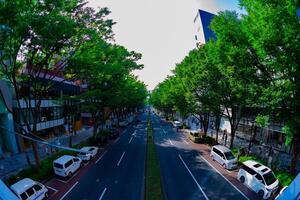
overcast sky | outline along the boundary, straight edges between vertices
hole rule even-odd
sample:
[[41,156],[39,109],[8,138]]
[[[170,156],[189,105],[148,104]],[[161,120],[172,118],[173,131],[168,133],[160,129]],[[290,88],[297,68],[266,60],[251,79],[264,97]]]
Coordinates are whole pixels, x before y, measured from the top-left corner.
[[221,9],[235,9],[237,6],[237,0],[89,0],[91,7],[108,7],[112,12],[110,16],[117,23],[114,27],[115,37],[117,43],[137,52],[142,53],[143,57],[140,63],[144,64],[144,69],[135,73],[138,75],[140,80],[144,81],[151,90],[160,82],[162,82],[168,75],[172,74],[171,70],[175,68],[175,64],[180,62],[195,46],[194,36],[195,32],[193,21],[197,13],[198,8],[202,8],[208,11],[216,13]]

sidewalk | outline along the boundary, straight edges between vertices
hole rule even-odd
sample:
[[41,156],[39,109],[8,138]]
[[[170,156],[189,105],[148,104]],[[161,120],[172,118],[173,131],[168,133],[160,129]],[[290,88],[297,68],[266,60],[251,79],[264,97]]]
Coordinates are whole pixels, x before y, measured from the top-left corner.
[[[288,170],[290,165],[291,160],[291,156],[290,154],[273,149],[272,163],[274,163],[279,166],[277,167],[284,170]],[[263,145],[259,145],[252,143],[251,148],[251,153],[265,160],[267,160],[269,156],[269,146]],[[243,148],[244,148],[248,149],[249,143],[249,141],[243,138],[240,134],[236,134],[233,144],[234,147]],[[225,145],[225,143],[224,139],[222,139],[223,134],[219,132],[218,139],[218,143],[224,145]],[[215,131],[211,129],[209,129],[207,135],[214,138],[215,140],[216,136]],[[230,134],[229,134],[226,142],[226,146],[229,147],[230,141]],[[296,169],[299,173],[300,169],[300,163],[299,161]],[[186,129],[183,131],[190,131],[192,130]],[[192,129],[195,130],[195,129],[196,128]]]
[[[29,165],[26,159],[26,154],[27,153],[23,152],[22,153],[14,154],[10,156],[5,157],[4,159],[0,159],[0,177],[1,179],[5,179],[12,175],[16,174],[23,169],[27,168]],[[92,131],[93,127],[85,127],[79,131],[77,131],[77,135],[73,136],[72,141],[72,145],[77,144],[87,139],[92,136],[93,132]],[[69,135],[62,135],[64,136],[57,137],[50,140],[48,141],[51,143],[64,146],[68,146],[69,144]],[[41,160],[47,157],[47,150],[46,145],[42,144],[38,144],[38,149]],[[33,154],[32,149],[28,149],[27,152],[29,158],[31,163],[35,165],[35,162]],[[48,153],[50,150],[50,148],[48,148]]]

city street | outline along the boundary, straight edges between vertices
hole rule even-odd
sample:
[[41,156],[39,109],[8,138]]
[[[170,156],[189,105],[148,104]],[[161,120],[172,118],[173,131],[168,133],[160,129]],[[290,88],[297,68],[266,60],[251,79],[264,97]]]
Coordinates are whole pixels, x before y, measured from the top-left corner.
[[170,124],[161,125],[160,118],[152,114],[153,128],[154,128],[155,142],[157,146],[162,176],[163,187],[165,196],[165,199],[173,200],[190,199],[250,199],[243,194],[240,190],[221,175],[209,164],[204,159],[201,155],[190,143],[183,134],[177,133]]
[[[129,125],[125,131],[109,146],[91,162],[85,166],[69,180],[62,180],[57,177],[48,182],[47,186],[50,191],[56,191],[51,193],[50,199],[70,200],[75,199],[93,200],[94,199],[120,199],[137,200],[144,199],[144,193],[145,183],[144,179],[145,169],[146,143],[146,139],[147,117],[145,113],[139,116],[140,123]],[[161,119],[155,115],[150,115],[153,123],[154,135],[160,166],[163,192],[166,200],[199,199],[257,199],[255,194],[244,188],[240,190],[220,173],[216,171],[218,167],[214,167],[206,161],[197,148],[187,140],[184,134],[176,132],[171,124],[166,122],[162,123]]]
[[[103,152],[101,156],[95,158],[94,163],[90,164],[79,171],[79,178],[73,178],[77,180],[68,181],[65,185],[68,185],[69,189],[59,191],[52,197],[49,199],[62,199],[67,200],[84,199],[88,200],[101,199],[123,199],[138,200],[143,199],[145,162],[146,148],[146,116],[145,114],[140,117],[141,123],[130,125],[128,127],[114,142],[108,149]],[[50,187],[56,190],[60,190],[60,185],[52,182]],[[85,170],[84,171],[82,175],[81,170]]]

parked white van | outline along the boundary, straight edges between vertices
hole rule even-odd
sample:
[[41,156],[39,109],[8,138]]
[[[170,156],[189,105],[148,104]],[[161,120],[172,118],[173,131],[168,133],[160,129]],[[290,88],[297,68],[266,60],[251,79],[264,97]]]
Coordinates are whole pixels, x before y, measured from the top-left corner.
[[11,190],[17,195],[19,199],[24,200],[41,200],[49,197],[48,189],[45,186],[40,183],[28,178],[26,178],[17,182],[10,186]]
[[240,181],[251,189],[264,199],[267,199],[273,196],[276,192],[279,186],[279,182],[276,178],[271,169],[257,162],[252,160],[244,161],[238,173],[237,177]]
[[65,155],[53,161],[53,166],[55,174],[62,177],[71,177],[82,165],[83,164],[81,159],[73,156],[67,155]]
[[211,152],[210,155],[212,159],[213,160],[217,161],[220,165],[222,165],[224,169],[235,169],[237,166],[237,160],[233,154],[232,153],[230,149],[224,146],[220,145],[216,145],[211,148]]

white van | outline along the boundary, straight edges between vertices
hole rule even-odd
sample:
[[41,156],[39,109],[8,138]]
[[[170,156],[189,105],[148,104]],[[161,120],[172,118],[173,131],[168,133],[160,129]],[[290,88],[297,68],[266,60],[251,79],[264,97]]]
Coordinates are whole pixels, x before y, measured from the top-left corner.
[[73,156],[67,155],[65,155],[53,161],[53,166],[55,174],[62,177],[71,177],[82,165],[83,164],[81,159]]
[[19,199],[24,200],[41,200],[49,197],[48,189],[45,186],[40,183],[28,178],[26,178],[17,182],[10,186],[11,190],[17,195]]
[[244,161],[238,173],[237,178],[239,180],[255,192],[263,199],[267,199],[273,196],[276,192],[279,186],[279,182],[276,178],[271,169],[257,162],[252,160]]
[[213,160],[217,161],[220,165],[222,165],[224,169],[235,169],[237,166],[237,160],[233,154],[232,154],[231,150],[224,146],[220,145],[216,145],[212,147],[210,155],[212,159]]

